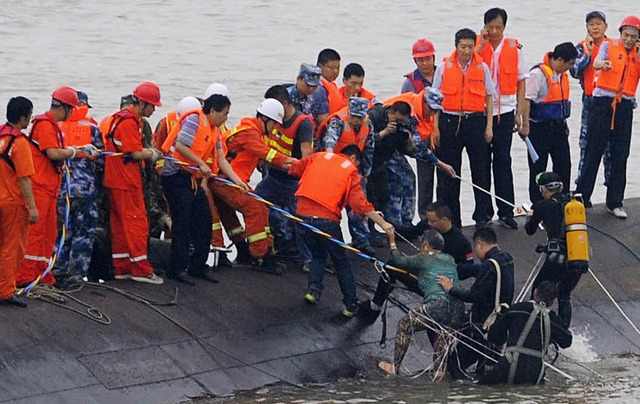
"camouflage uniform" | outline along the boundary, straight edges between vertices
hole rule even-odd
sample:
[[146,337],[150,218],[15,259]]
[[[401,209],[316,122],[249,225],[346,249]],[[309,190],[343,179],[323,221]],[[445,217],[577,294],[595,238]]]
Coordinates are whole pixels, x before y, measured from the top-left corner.
[[[151,238],[159,238],[162,231],[164,230],[166,221],[169,216],[167,212],[167,207],[162,188],[159,175],[153,163],[145,162],[141,166],[141,171],[143,182],[143,190],[149,225],[149,234]],[[143,148],[154,148],[153,137],[153,132],[148,121],[143,118]]]
[[[304,114],[311,115],[314,102],[312,94],[303,98],[300,97],[296,84],[286,86],[292,103],[296,110]],[[318,66],[304,63],[300,67],[298,78],[302,78],[308,86],[319,86],[320,82],[321,70]]]
[[[86,276],[90,265],[98,221],[97,185],[101,182],[96,179],[104,166],[104,158],[100,156],[94,160],[86,159],[75,159],[67,161],[70,175],[69,188],[70,205],[68,226],[66,230],[64,244],[58,256],[54,270],[55,276]],[[67,182],[65,179],[61,185],[61,190],[58,202],[58,217],[60,230],[65,219],[67,187]],[[99,128],[94,124],[91,131],[91,143],[98,149],[105,149]]]
[[389,192],[389,201],[384,209],[385,219],[393,224],[408,225],[412,224],[415,212],[416,196],[416,180],[415,175],[405,156],[396,152],[391,159],[386,162],[386,166]]

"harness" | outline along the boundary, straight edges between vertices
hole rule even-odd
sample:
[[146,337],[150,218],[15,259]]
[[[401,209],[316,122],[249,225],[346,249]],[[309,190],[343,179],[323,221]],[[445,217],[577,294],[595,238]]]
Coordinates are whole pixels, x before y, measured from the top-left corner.
[[494,308],[491,314],[487,318],[483,324],[483,330],[488,330],[495,321],[498,315],[501,311],[503,307],[508,308],[508,304],[500,304],[501,278],[501,271],[500,266],[496,260],[492,258],[488,260],[495,266],[497,279],[496,282],[495,298],[494,303]]
[[16,138],[15,136],[9,135],[0,135],[1,137],[8,136],[11,138],[10,139],[5,149],[1,154],[0,152],[0,159],[4,160],[14,172],[16,171],[15,166],[15,165],[10,157],[10,151],[13,144]]
[[53,124],[57,134],[58,139],[58,143],[61,148],[64,148],[64,138],[61,130],[58,125],[55,121],[45,114],[36,116],[33,120],[32,128],[27,138],[32,145],[45,157],[52,163],[54,170],[61,175],[62,171],[63,161],[55,161],[50,159],[46,153],[46,151],[42,151],[38,142],[33,139],[33,134],[37,125],[41,122],[45,121],[49,122]]
[[[541,359],[542,364],[536,384],[540,383],[545,373],[545,367],[544,356],[547,352],[551,336],[551,325],[549,313],[550,309],[542,304],[533,301],[533,309],[525,326],[515,346],[506,347],[504,355],[510,365],[508,380],[508,384],[513,384],[515,377],[520,354],[536,357]],[[522,347],[531,330],[537,317],[540,316],[540,329],[542,340],[542,351],[538,351],[530,348]]]
[[[119,112],[114,117],[110,125],[105,137],[110,140],[114,147],[118,153],[122,153],[121,149],[122,143],[121,141],[115,139],[114,133],[117,128],[124,120],[129,119],[134,119],[134,117],[130,115],[125,113]],[[125,164],[133,162],[133,159],[129,156],[124,154],[123,159]],[[139,163],[140,167],[142,165]]]
[[560,197],[553,195],[550,199],[558,203],[563,211],[559,238],[548,238],[544,250],[549,261],[563,266],[566,262],[567,247],[566,246],[566,226],[564,212],[564,207],[567,202]]

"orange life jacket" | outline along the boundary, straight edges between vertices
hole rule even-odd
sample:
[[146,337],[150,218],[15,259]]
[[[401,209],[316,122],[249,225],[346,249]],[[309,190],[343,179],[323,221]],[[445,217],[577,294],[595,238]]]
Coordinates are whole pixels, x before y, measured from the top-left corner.
[[[172,157],[190,165],[195,165],[193,161],[185,157],[174,148],[181,129],[182,122],[189,116],[193,114],[197,114],[199,118],[199,125],[196,131],[193,141],[190,148],[193,153],[202,160],[206,160],[208,156],[212,153],[212,149],[215,145],[217,141],[217,132],[212,129],[208,120],[201,107],[184,113],[173,127],[163,144],[161,150],[164,154],[168,154]],[[194,171],[189,169],[181,164],[180,167],[190,172]],[[199,175],[196,171],[194,174]]]
[[217,149],[217,145],[218,141],[221,141],[223,152],[222,156],[226,156],[227,150],[225,133],[229,133],[229,130],[224,123],[220,127],[216,127],[212,128],[212,132],[215,132],[215,141],[211,150],[211,151],[206,158],[205,161],[210,167],[214,175],[218,174],[220,170],[217,160],[218,153]]
[[[231,166],[234,172],[244,181],[248,183],[252,174],[261,159],[254,154],[247,151],[242,151],[236,154],[227,150],[226,155],[227,159],[231,162]],[[263,129],[259,127],[255,118],[246,117],[241,119],[240,124],[236,126],[223,135],[226,144],[231,138],[247,130],[253,130],[257,131],[266,143],[266,140]],[[269,156],[270,154],[272,159],[276,154],[276,150],[272,149],[266,159],[269,160]]]
[[342,97],[335,81],[330,82],[321,77],[321,84],[327,92],[327,97],[329,108],[329,114],[333,114],[339,110],[343,107],[342,102]]
[[[44,121],[47,121],[53,124],[55,130],[57,135],[58,145],[59,148],[64,148],[64,138],[58,122],[51,117],[49,113],[44,113],[33,118],[31,130],[28,136],[28,139],[32,147],[34,148],[42,154],[48,159],[46,152],[41,150],[38,142],[33,139],[33,135],[34,131],[38,124]],[[63,164],[63,161],[56,161],[49,159],[57,173],[61,173],[61,168]]]
[[88,119],[87,115],[89,110],[88,106],[80,106],[74,111],[69,119],[60,123],[60,127],[62,131],[65,144],[68,146],[84,146],[92,143],[91,135],[93,123]]
[[637,43],[629,52],[625,49],[622,43],[619,39],[609,40],[608,56],[607,60],[611,62],[612,66],[610,70],[601,69],[598,73],[596,81],[596,87],[634,98],[640,77],[640,60],[638,56],[638,47]]
[[297,135],[297,132],[300,125],[305,119],[312,123],[312,131],[313,129],[314,121],[312,115],[299,114],[289,128],[284,128],[282,125],[278,124],[269,135],[267,139],[267,145],[272,148],[290,157],[292,156],[293,152],[294,141]]
[[9,165],[11,169],[15,172],[15,165],[10,157],[11,151],[12,146],[16,138],[20,136],[24,136],[24,133],[7,123],[1,126],[0,127],[0,138],[5,137],[9,137],[9,139],[0,155],[0,159],[5,161]]
[[537,67],[543,72],[546,78],[549,89],[547,96],[538,103],[531,103],[531,107],[530,118],[535,121],[540,121],[563,120],[570,116],[571,103],[569,99],[570,95],[570,85],[566,71],[561,74],[559,80],[551,67],[550,62],[551,51],[544,56],[544,62],[533,67],[532,69]]
[[[589,65],[585,68],[583,72],[583,76],[581,82],[585,95],[589,96],[593,96],[593,89],[595,88],[596,72],[593,67],[593,64],[599,52],[600,46],[594,43],[592,48],[591,55],[591,61]],[[580,43],[586,53],[585,40],[582,40]]]
[[[337,103],[339,107],[334,109],[330,104],[330,113],[334,113],[332,111],[336,112],[341,109],[348,105],[349,98],[345,97],[345,92],[346,86],[343,85],[339,88],[338,93],[340,98]],[[369,100],[369,108],[373,107],[373,101],[375,98],[375,94],[366,89],[367,88],[362,87],[358,96],[357,97],[365,98]]]
[[[496,83],[499,89],[501,95],[516,95],[518,86],[518,73],[519,59],[518,55],[519,43],[515,38],[504,37],[502,43],[502,48],[498,57],[499,63],[498,77],[499,85]],[[491,44],[487,43],[479,54],[490,69],[492,66],[494,50]],[[480,35],[477,40],[480,41]]]
[[398,95],[382,102],[382,105],[389,106],[399,101],[404,101],[411,105],[412,111],[412,115],[418,122],[416,129],[420,135],[421,140],[425,140],[430,137],[434,130],[434,116],[430,115],[426,120],[424,117],[424,89],[417,94],[409,92]]
[[[358,171],[357,167],[347,158],[339,154],[323,152],[320,152],[313,155],[300,180],[299,189],[296,191],[295,196],[307,198],[330,210],[339,216],[346,203],[346,196],[351,186],[351,178],[354,172]],[[319,186],[319,184],[330,184],[330,186]]]
[[345,146],[352,144],[357,144],[360,150],[364,150],[368,136],[370,131],[368,117],[363,120],[359,133],[355,133],[348,122],[349,113],[348,112],[348,105],[339,111],[329,116],[320,126],[317,133],[320,136],[319,141],[324,137],[324,131],[333,118],[339,118],[343,123],[343,129],[334,149],[334,153],[339,153]]
[[457,49],[448,57],[444,58],[444,67],[441,87],[440,90],[443,94],[444,98],[442,106],[445,111],[458,112],[484,112],[486,101],[486,90],[484,65],[482,59],[478,54],[474,53],[471,61],[466,73],[464,73],[457,59]]

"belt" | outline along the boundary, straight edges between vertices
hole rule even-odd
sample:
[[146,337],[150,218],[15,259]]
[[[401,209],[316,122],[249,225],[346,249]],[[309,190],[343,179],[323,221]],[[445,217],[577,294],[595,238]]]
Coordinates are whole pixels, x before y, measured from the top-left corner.
[[443,113],[447,115],[448,115],[462,119],[466,119],[478,117],[486,115],[483,113],[485,112],[462,112],[458,113]]

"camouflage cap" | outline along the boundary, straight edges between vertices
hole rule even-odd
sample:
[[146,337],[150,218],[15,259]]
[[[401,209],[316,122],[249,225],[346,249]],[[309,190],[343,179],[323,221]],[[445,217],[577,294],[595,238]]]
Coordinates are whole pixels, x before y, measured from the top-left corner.
[[349,100],[349,115],[363,118],[366,117],[369,107],[369,100],[365,98],[357,97],[351,97]]
[[443,110],[442,103],[444,99],[444,96],[439,90],[432,87],[426,87],[424,93],[424,101],[428,104],[431,109],[438,110]]
[[303,78],[306,84],[310,86],[316,86],[320,85],[321,70],[318,66],[310,64],[304,63],[300,65],[299,77]]

